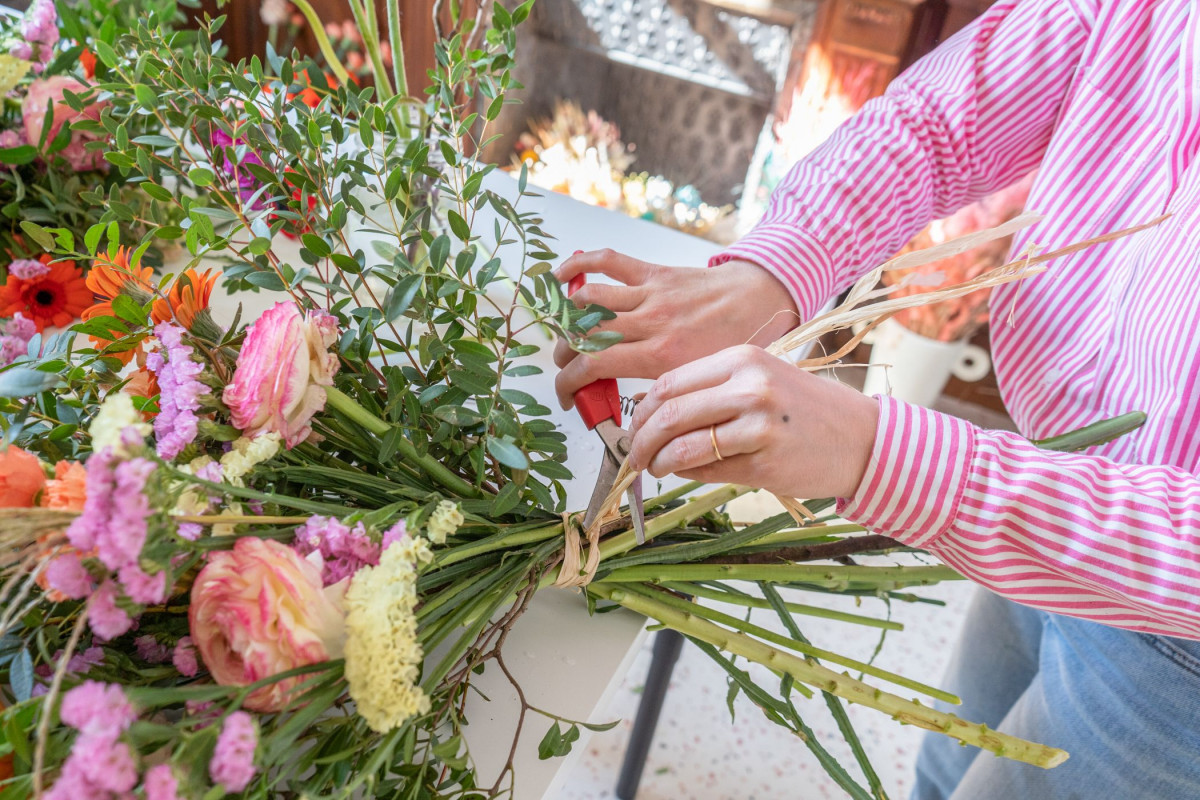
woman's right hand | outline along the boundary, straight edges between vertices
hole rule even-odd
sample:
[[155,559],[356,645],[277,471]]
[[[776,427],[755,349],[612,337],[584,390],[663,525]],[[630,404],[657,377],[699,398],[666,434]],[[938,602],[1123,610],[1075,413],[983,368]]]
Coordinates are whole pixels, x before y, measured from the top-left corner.
[[747,261],[733,261],[711,268],[668,267],[640,261],[606,249],[574,255],[555,271],[556,277],[564,284],[580,273],[601,273],[625,285],[588,283],[572,297],[579,305],[598,304],[615,312],[617,318],[604,322],[601,329],[621,332],[623,340],[603,351],[582,356],[560,339],[555,350],[555,361],[561,369],[556,379],[556,390],[564,410],[573,406],[573,394],[588,383],[604,378],[657,378],[667,371],[738,344],[767,345],[800,323],[796,308],[785,286],[767,270]]

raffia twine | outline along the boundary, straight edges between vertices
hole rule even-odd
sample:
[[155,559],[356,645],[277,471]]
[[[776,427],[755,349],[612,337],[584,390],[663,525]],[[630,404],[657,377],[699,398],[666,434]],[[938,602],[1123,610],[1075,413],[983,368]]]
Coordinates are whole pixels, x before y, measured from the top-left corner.
[[[1047,262],[1093,246],[1116,240],[1152,228],[1171,216],[1162,215],[1146,223],[1094,237],[1042,254],[1037,254],[1038,246],[1032,245],[1011,261],[962,283],[913,295],[872,303],[912,283],[907,280],[876,289],[883,272],[918,267],[957,255],[997,239],[1009,236],[1042,220],[1042,215],[1026,212],[993,228],[972,232],[925,249],[907,252],[871,270],[856,283],[842,304],[794,329],[766,348],[767,352],[782,358],[831,332],[858,326],[863,326],[852,340],[836,352],[795,362],[799,369],[812,372],[829,368],[855,348],[872,329],[901,309],[933,304],[983,289],[1022,280],[1045,272]],[[580,537],[568,531],[565,536],[564,568],[556,585],[583,586],[591,581],[599,562],[598,543],[602,527],[620,516],[619,509],[622,495],[637,475],[626,462],[622,464],[612,490],[586,535],[590,546],[587,564],[580,572]],[[774,495],[798,524],[814,521],[814,515],[796,498]],[[568,557],[577,568],[568,575],[566,567]],[[562,583],[566,575],[572,582]]]

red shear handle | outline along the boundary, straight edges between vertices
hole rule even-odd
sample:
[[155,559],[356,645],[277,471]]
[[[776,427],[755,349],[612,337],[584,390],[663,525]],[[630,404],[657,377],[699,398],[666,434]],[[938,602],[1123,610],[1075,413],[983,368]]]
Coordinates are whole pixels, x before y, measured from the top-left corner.
[[[611,418],[619,428],[621,424],[621,404],[616,379],[610,378],[598,380],[584,387],[575,393],[574,400],[581,417],[589,430],[594,429],[599,423]],[[586,273],[579,273],[568,282],[568,296],[572,295],[586,284]]]

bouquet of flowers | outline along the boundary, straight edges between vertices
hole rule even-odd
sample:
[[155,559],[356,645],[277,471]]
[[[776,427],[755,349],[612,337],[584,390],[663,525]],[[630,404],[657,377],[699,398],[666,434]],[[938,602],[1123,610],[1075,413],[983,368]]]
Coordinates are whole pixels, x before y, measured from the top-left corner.
[[[821,611],[785,599],[778,587],[911,600],[906,588],[959,577],[943,566],[845,564],[850,554],[891,550],[891,543],[833,519],[830,500],[807,501],[808,521],[781,514],[746,528],[719,511],[747,488],[684,486],[647,501],[646,544],[638,547],[626,513],[610,514],[581,554],[579,521],[563,507],[566,443],[538,399],[513,385],[537,369],[527,332],[544,326],[585,353],[611,344],[599,307],[576,308],[548,271],[555,255],[540,219],[518,207],[528,192],[523,173],[515,203],[485,186],[491,167],[473,159],[511,89],[516,28],[529,14],[529,1],[511,11],[496,3],[485,32],[467,18],[438,48],[432,88],[423,103],[409,97],[402,72],[376,69],[369,90],[340,79],[313,105],[301,98],[303,60],[275,55],[230,64],[211,38],[219,20],[200,30],[195,48],[151,16],[110,42],[95,40],[97,118],[76,126],[110,145],[104,160],[151,200],[146,232],[132,249],[102,220],[75,237],[66,228],[28,223],[24,232],[62,259],[91,264],[95,297],[86,321],[24,353],[0,373],[0,415],[8,443],[0,467],[0,798],[392,797],[479,798],[512,792],[511,760],[494,784],[481,786],[464,739],[464,703],[476,674],[505,666],[504,639],[537,590],[580,586],[595,613],[621,605],[686,634],[773,720],[793,731],[853,798],[885,796],[842,705],[847,700],[1011,758],[1051,767],[1066,754],[930,709],[910,693],[953,701],[944,691],[812,645],[796,620]],[[793,701],[822,694],[866,775],[863,786],[818,742]],[[211,307],[218,266],[230,291],[268,294],[265,313],[219,325]],[[551,716],[541,750],[547,757],[567,753],[580,725],[534,708],[523,700],[513,737],[532,713]],[[141,261],[151,241],[180,242],[187,253],[157,278]],[[774,611],[790,633],[782,636],[712,604]],[[353,4],[373,64],[382,39],[372,12]],[[1128,427],[1124,419],[1057,444],[1083,447]],[[865,615],[837,614],[846,624],[889,625]],[[403,62],[397,26],[392,26],[395,63]],[[134,121],[158,132],[130,136]]]
[[[96,287],[85,282],[85,267],[71,260],[50,258],[44,237],[32,235],[26,226],[50,226],[68,244],[103,219],[132,236],[144,235],[148,197],[112,172],[104,154],[109,134],[98,130],[83,131],[75,123],[98,120],[105,102],[95,97],[87,83],[95,78],[98,64],[88,42],[114,40],[117,22],[138,13],[151,13],[172,24],[179,18],[174,0],[71,5],[64,2],[60,11],[52,0],[35,0],[23,15],[7,18],[0,27],[0,89],[7,97],[0,116],[0,266],[3,285],[0,289],[0,364],[8,364],[26,351],[33,336],[46,328],[70,326],[91,304]],[[126,126],[127,135],[138,136],[142,131],[140,121],[132,118]]]

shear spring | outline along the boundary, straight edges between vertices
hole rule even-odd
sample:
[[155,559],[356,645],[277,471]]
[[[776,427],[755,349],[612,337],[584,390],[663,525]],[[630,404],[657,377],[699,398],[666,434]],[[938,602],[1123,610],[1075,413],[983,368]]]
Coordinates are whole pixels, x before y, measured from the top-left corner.
[[623,416],[630,417],[632,416],[638,404],[638,401],[631,397],[620,396],[621,409]]

